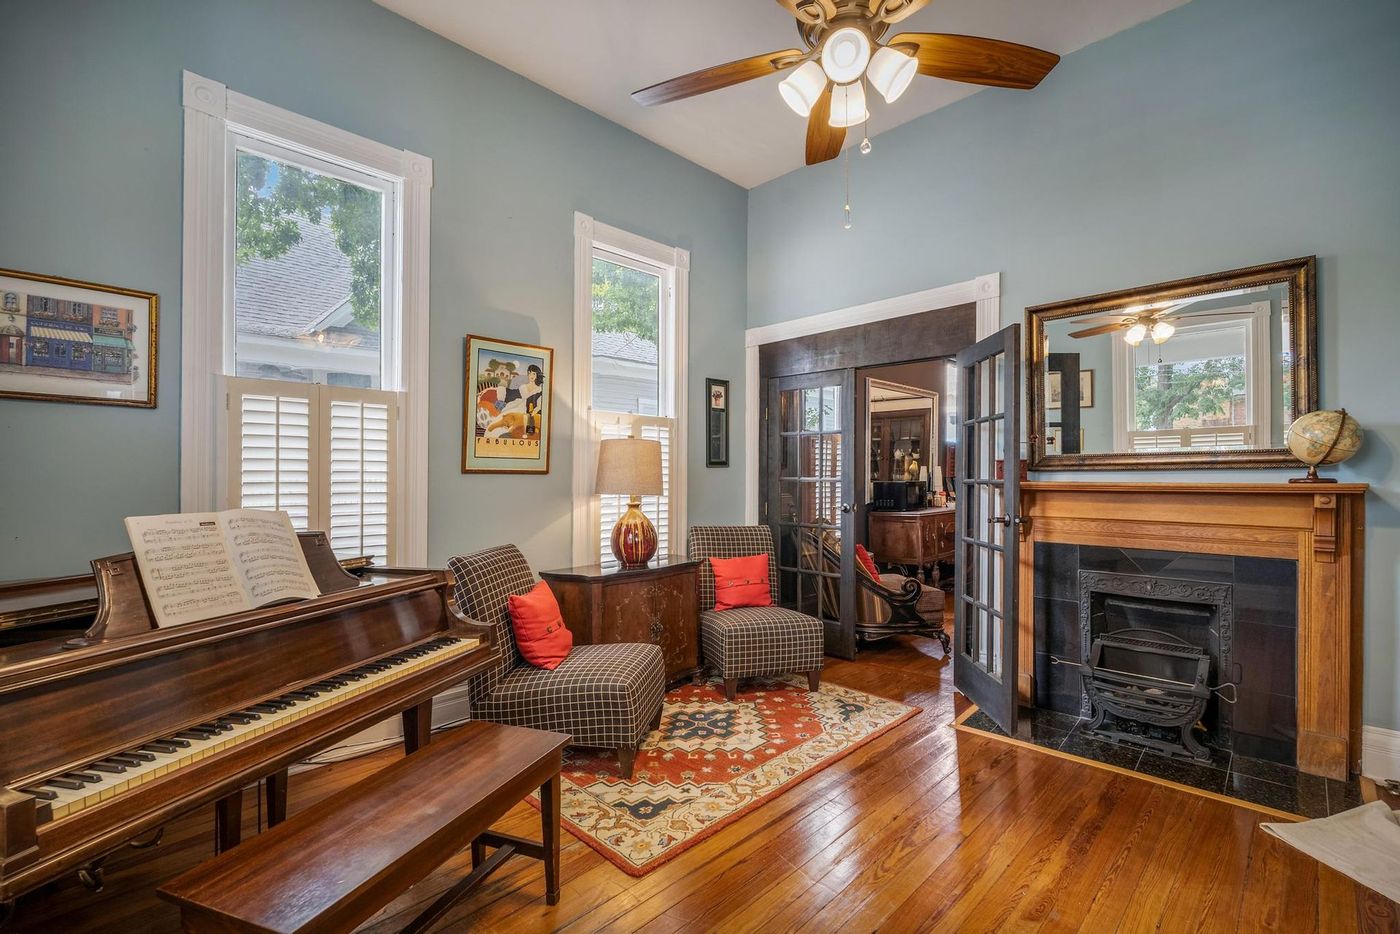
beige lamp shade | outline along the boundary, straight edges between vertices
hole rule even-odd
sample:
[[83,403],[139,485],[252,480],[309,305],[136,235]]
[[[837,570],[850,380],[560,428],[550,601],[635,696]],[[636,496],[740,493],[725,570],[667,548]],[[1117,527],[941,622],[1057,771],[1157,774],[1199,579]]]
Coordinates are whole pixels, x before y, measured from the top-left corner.
[[660,495],[662,491],[661,445],[658,441],[633,438],[603,440],[600,444],[599,459],[594,493],[634,496]]

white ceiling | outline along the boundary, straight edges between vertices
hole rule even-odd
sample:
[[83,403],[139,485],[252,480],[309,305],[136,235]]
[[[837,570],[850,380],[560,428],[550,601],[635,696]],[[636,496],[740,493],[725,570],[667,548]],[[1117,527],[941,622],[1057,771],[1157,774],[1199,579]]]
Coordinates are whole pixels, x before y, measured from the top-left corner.
[[[793,18],[774,0],[515,0],[507,5],[447,0],[375,0],[375,2],[749,189],[803,165],[805,122],[781,103],[776,75],[686,100],[644,109],[629,98],[633,90],[702,68],[773,50],[802,47]],[[1042,48],[1064,55],[1184,4],[1188,0],[936,0],[890,31],[950,32],[1004,39]],[[977,91],[975,87],[921,76],[893,106],[876,100],[870,128],[874,134],[932,111]],[[1036,93],[988,88],[992,94]]]

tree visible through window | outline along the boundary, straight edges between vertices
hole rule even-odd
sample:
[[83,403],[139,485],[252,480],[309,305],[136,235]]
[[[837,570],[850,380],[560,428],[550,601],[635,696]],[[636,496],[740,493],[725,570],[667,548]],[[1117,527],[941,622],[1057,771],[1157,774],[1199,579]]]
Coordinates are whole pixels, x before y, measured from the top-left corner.
[[1243,354],[1201,360],[1154,363],[1135,367],[1135,414],[1136,430],[1160,430],[1237,425],[1246,423],[1246,362]]

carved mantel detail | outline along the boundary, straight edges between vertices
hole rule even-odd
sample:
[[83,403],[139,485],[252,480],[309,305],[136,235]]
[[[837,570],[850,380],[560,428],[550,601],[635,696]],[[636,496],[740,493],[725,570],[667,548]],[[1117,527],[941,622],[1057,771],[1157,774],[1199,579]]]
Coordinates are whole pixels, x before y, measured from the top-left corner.
[[1310,484],[1030,482],[1021,483],[1022,515],[1029,519],[1020,547],[1021,578],[1019,667],[1022,698],[1033,698],[1034,626],[1033,615],[1034,545],[1043,542],[1289,559],[1298,562],[1297,762],[1301,770],[1340,779],[1359,768],[1362,644],[1361,558],[1364,538],[1365,484]]

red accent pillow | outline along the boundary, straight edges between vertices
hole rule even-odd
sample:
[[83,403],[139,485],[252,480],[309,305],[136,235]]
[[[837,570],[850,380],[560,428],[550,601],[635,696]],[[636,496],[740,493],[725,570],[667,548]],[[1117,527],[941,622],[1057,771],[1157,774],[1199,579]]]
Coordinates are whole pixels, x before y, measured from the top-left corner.
[[530,664],[549,670],[557,668],[570,652],[573,642],[572,634],[564,624],[560,607],[547,583],[542,580],[524,595],[508,595],[508,607],[517,646],[524,659]]
[[855,550],[857,559],[873,579],[879,580],[879,572],[871,554],[863,545],[857,544]]
[[756,555],[734,558],[709,558],[715,580],[715,611],[722,611],[742,607],[761,607],[773,605],[769,577],[769,554],[762,553]]

